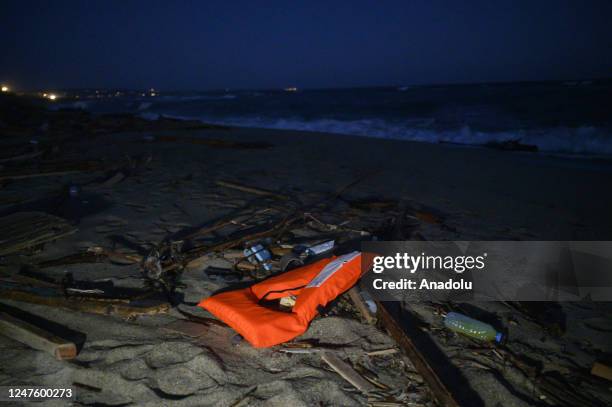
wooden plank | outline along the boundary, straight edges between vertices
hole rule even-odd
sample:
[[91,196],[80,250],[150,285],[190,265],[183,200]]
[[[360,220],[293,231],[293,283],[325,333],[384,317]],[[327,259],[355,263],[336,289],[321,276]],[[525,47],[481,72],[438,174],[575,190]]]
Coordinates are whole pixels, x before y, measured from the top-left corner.
[[428,361],[412,340],[404,331],[387,310],[382,302],[377,301],[377,307],[379,318],[383,325],[412,362],[417,370],[431,390],[433,395],[442,406],[459,407],[458,403],[434,370],[430,365]]
[[367,393],[377,388],[374,385],[366,380],[360,375],[350,366],[333,353],[327,352],[323,352],[321,357],[330,367],[357,389],[363,393]]
[[4,312],[0,312],[0,334],[8,337],[24,344],[38,350],[46,352],[54,356],[59,360],[71,359],[77,356],[77,347],[73,342],[67,341],[37,326]]
[[348,291],[348,295],[351,300],[363,318],[368,324],[372,324],[376,321],[375,317],[371,314],[369,309],[362,297],[356,285]]

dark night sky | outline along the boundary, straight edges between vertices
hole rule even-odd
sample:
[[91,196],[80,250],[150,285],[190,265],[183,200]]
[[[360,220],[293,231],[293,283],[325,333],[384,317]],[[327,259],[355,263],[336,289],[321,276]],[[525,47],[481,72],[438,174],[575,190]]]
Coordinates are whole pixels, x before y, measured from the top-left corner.
[[53,1],[0,0],[0,79],[23,89],[81,87],[119,87],[136,88],[155,87],[163,90],[231,88],[306,87],[327,87],[465,82],[587,78],[612,76],[612,1],[606,0],[421,1],[411,0],[389,1],[302,1],[124,1]]

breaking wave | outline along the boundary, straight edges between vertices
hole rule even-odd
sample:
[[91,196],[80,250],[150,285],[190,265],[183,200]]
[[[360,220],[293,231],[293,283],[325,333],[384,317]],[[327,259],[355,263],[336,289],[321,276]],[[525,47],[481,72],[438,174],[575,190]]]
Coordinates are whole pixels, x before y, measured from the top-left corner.
[[224,90],[205,92],[158,93],[155,97],[138,94],[82,101],[66,100],[74,108],[86,109],[98,114],[129,112],[151,120],[166,116],[236,126],[319,132],[435,143],[449,143],[463,145],[496,145],[501,148],[519,149],[557,154],[592,156],[612,156],[612,116],[607,108],[612,92],[612,81],[579,81],[560,83],[495,84],[416,86],[399,86],[384,88],[315,89],[292,92],[280,90]]
[[91,104],[91,102],[85,101],[78,101],[73,103],[72,103],[71,107],[75,109],[87,110],[90,108]]
[[521,144],[537,147],[538,151],[565,154],[612,155],[611,132],[607,129],[585,126],[575,128],[557,127],[512,131],[479,131],[466,126],[453,130],[442,130],[433,128],[431,121],[408,120],[401,123],[391,123],[378,119],[369,119],[348,121],[331,119],[303,120],[295,118],[286,118],[274,119],[262,117],[236,117],[221,119],[210,117],[176,117],[184,119],[198,119],[209,123],[249,127],[306,131],[413,141],[433,143],[448,143],[464,145],[485,145],[515,141]]

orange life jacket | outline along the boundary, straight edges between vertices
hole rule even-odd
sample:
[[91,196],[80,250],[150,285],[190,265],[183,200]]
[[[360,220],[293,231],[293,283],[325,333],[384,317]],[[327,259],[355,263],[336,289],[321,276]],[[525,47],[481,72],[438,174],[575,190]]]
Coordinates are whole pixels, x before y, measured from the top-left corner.
[[[290,340],[304,333],[319,309],[350,288],[358,281],[361,275],[361,252],[354,252],[342,256],[323,259],[316,262],[267,279],[248,288],[218,294],[201,301],[198,305],[206,309],[234,329],[255,347],[270,347]],[[291,295],[298,297],[291,311],[283,311],[265,306],[262,302],[279,299]]]

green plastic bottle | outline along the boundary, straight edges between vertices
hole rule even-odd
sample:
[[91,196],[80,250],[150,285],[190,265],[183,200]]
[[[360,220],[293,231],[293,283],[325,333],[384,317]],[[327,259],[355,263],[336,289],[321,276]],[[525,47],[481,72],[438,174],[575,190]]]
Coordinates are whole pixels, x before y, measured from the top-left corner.
[[498,343],[501,343],[503,339],[503,335],[501,332],[497,332],[494,327],[490,325],[456,312],[449,312],[444,319],[444,325],[451,330],[473,338],[485,341],[494,341]]

